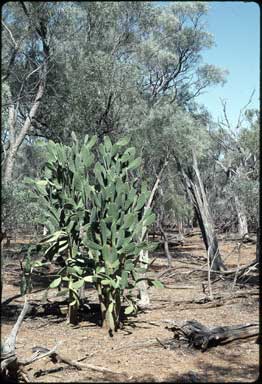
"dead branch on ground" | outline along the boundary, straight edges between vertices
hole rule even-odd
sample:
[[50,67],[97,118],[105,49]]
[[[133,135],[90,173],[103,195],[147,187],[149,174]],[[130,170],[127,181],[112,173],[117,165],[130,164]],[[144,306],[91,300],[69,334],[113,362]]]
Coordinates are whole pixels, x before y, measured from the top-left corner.
[[50,350],[42,347],[36,347],[32,348],[33,354],[29,359],[23,360],[18,360],[16,353],[16,338],[24,318],[30,307],[27,301],[25,297],[25,302],[22,310],[11,332],[1,347],[1,373],[3,378],[7,381],[17,381],[21,380],[25,382],[31,382],[24,370],[25,367],[37,361],[46,357],[49,357],[53,363],[61,362],[80,370],[87,369],[103,373],[110,373],[110,374],[126,376],[125,373],[115,371],[102,367],[90,364],[84,364],[77,361],[73,361],[57,353],[56,350],[61,343],[61,341]]
[[229,326],[222,326],[210,328],[194,320],[179,322],[165,320],[171,325],[165,328],[174,332],[173,340],[169,342],[169,346],[175,347],[185,344],[189,347],[192,347],[204,351],[212,347],[219,345],[223,345],[233,341],[238,341],[244,339],[254,338],[259,336],[259,323],[246,324]]
[[2,377],[6,380],[19,380],[21,377],[24,382],[29,382],[29,379],[25,373],[21,364],[17,357],[15,349],[16,349],[16,338],[19,330],[22,324],[24,318],[29,309],[29,305],[26,297],[25,299],[24,306],[16,322],[9,335],[2,346],[1,344],[1,371]]

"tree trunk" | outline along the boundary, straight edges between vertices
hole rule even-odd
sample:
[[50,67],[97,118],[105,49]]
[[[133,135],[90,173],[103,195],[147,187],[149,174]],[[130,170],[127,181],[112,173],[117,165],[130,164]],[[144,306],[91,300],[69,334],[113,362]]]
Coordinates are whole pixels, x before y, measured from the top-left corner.
[[238,219],[238,234],[242,237],[247,234],[248,234],[248,230],[247,219],[243,206],[239,199],[237,195],[235,193],[234,197],[235,205],[237,213]]
[[260,260],[260,228],[258,225],[257,230],[257,235],[256,250],[256,260],[258,264]]
[[[147,282],[144,280],[142,280],[138,282],[139,296],[140,299],[137,304],[141,307],[147,307],[150,303],[150,301],[147,289],[148,287]],[[147,265],[149,261],[148,256],[148,251],[143,251],[143,250],[140,252],[141,268],[145,268],[145,265]],[[140,278],[145,278],[146,276],[145,272],[144,274],[140,274]]]
[[[145,207],[144,208],[144,213],[150,208],[155,194],[157,190],[161,180],[162,175],[164,171],[164,170],[168,164],[169,159],[168,161],[169,154],[167,154],[166,158],[162,167],[157,177],[153,187],[149,198]],[[140,299],[138,303],[141,307],[145,307],[149,305],[150,301],[147,289],[147,283],[144,279],[138,283],[139,293],[139,295]],[[148,255],[148,251],[143,252],[143,249],[140,253],[141,267],[145,267],[145,265],[143,265],[142,261],[149,262]],[[142,242],[145,236],[147,231],[146,228],[142,228],[142,232],[141,234],[140,241]],[[140,278],[141,277],[145,277],[145,274],[141,274]]]
[[17,125],[17,114],[16,109],[11,96],[11,91],[9,91],[10,95],[9,118],[8,117],[9,133],[9,149],[6,155],[4,162],[4,168],[3,183],[6,184],[12,181],[12,176],[15,162],[18,151],[30,129],[32,120],[36,115],[44,93],[45,88],[46,70],[47,72],[46,61],[43,66],[42,77],[39,83],[34,101],[33,102],[29,113],[23,124],[19,132]]
[[4,171],[3,180],[4,184],[6,184],[12,180],[12,177],[15,160],[17,151],[15,150],[11,151],[11,150],[7,153],[7,157],[5,163],[5,167]]
[[177,223],[178,229],[178,231],[181,236],[183,236],[184,231],[183,222],[182,220],[178,220],[178,225]]
[[178,164],[179,168],[182,174],[184,183],[192,200],[195,210],[199,224],[205,246],[208,253],[208,257],[210,258],[209,262],[212,270],[216,270],[217,271],[225,269],[219,250],[217,239],[214,228],[214,226],[207,199],[204,187],[199,170],[195,153],[193,152],[193,172],[186,172],[181,166],[179,162]]
[[160,223],[159,227],[161,232],[163,236],[164,242],[164,248],[165,254],[167,258],[168,262],[168,266],[171,267],[172,267],[172,257],[169,250],[169,246],[167,236],[163,229],[162,225]]

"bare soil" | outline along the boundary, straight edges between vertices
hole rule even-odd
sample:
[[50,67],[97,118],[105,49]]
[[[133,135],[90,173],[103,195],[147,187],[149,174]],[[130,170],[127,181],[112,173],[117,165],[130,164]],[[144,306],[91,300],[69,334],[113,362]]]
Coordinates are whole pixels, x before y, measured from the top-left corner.
[[[187,237],[184,246],[171,249],[173,260],[173,269],[162,276],[165,289],[149,288],[151,303],[149,308],[140,312],[135,316],[129,316],[124,323],[124,327],[111,337],[100,326],[96,311],[97,301],[95,292],[91,289],[85,289],[91,308],[86,307],[81,313],[79,326],[73,327],[67,324],[65,315],[58,313],[38,313],[34,316],[26,317],[19,332],[17,342],[17,355],[23,359],[32,356],[32,347],[39,346],[51,349],[59,342],[63,342],[58,349],[58,353],[67,358],[75,361],[85,358],[80,362],[107,368],[117,372],[123,372],[127,376],[108,374],[92,371],[88,369],[78,370],[61,363],[53,364],[47,356],[26,368],[33,382],[199,382],[252,382],[257,379],[259,371],[259,346],[256,339],[249,339],[211,348],[204,352],[187,348],[166,349],[156,341],[156,337],[162,340],[172,337],[172,333],[167,329],[164,320],[196,320],[207,326],[217,326],[252,323],[258,321],[258,295],[246,295],[246,297],[233,298],[233,293],[237,291],[245,292],[258,287],[257,275],[251,272],[245,279],[234,284],[234,275],[218,281],[212,284],[213,294],[226,293],[229,298],[223,302],[218,302],[217,306],[210,306],[210,302],[205,304],[189,303],[195,299],[203,297],[203,284],[207,283],[207,273],[192,269],[206,268],[206,253],[199,235]],[[238,255],[235,241],[226,241],[220,240],[221,253],[228,269],[247,264],[255,258],[255,245],[243,245]],[[7,299],[19,294],[19,281],[20,269],[18,260],[12,257],[6,266],[3,294],[3,302]],[[21,296],[2,306],[2,339],[9,333],[25,300]],[[167,269],[167,261],[161,249],[151,257],[155,259],[151,268],[152,275],[160,274]],[[34,282],[33,292],[27,298],[36,305],[40,304],[44,291],[44,282],[39,280]],[[57,367],[63,370],[36,377],[38,371]],[[50,301],[62,301],[65,299],[56,296],[57,290],[50,290],[48,296]]]

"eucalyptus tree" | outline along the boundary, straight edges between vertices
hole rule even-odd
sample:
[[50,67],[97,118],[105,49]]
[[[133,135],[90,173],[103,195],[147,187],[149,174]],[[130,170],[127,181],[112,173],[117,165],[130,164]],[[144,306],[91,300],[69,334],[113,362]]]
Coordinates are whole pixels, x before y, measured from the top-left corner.
[[[37,114],[31,122],[30,136],[39,135],[53,138],[57,141],[70,142],[71,129],[83,136],[86,133],[96,133],[100,139],[105,134],[116,136],[128,133],[139,154],[145,159],[142,165],[142,177],[147,179],[153,192],[157,181],[151,171],[154,165],[158,176],[171,149],[178,159],[182,152],[175,140],[181,118],[185,114],[184,122],[188,119],[186,111],[194,111],[194,98],[210,85],[224,84],[226,71],[201,62],[201,51],[212,47],[213,37],[205,30],[204,19],[208,11],[206,3],[198,2],[177,2],[160,7],[151,2],[70,2],[68,3],[26,3],[27,10],[38,9],[48,10],[47,14],[53,16],[47,24],[47,36],[53,36],[49,41],[49,70],[42,99],[37,108]],[[42,54],[43,44],[35,44],[39,58]],[[15,9],[21,11],[26,7],[17,4]],[[185,144],[189,135],[194,134],[192,128],[186,136]],[[21,20],[28,21],[25,11]],[[188,153],[187,143],[183,148]],[[27,110],[31,104],[27,101]],[[17,69],[21,62],[17,61]]]
[[[16,119],[24,128],[18,144],[23,140],[25,132],[32,136],[42,136],[65,142],[70,140],[72,130],[78,132],[117,135],[143,127],[143,119],[147,116],[149,108],[158,108],[158,103],[163,100],[185,106],[206,87],[213,84],[221,84],[224,80],[224,71],[209,65],[201,65],[201,50],[212,46],[212,37],[206,30],[202,21],[207,11],[205,3],[177,3],[163,7],[158,7],[149,2],[98,2],[38,3],[22,3],[5,4],[3,21],[5,25],[4,36],[5,58],[4,63],[6,81],[12,79],[12,99],[19,91],[23,84],[23,103],[15,104],[15,110],[19,109]],[[33,95],[29,91],[38,81],[41,72],[42,98],[36,97],[40,82]],[[6,135],[4,150],[8,154],[7,148],[12,140],[12,135]],[[9,98],[10,80],[3,89]],[[19,46],[21,30],[25,33],[23,44]],[[48,77],[42,74],[45,66],[48,70]],[[9,128],[11,119],[6,116],[6,124]],[[21,79],[14,78],[15,73],[21,73]],[[19,23],[14,22],[19,16]],[[34,105],[31,115],[28,114]]]
[[141,82],[141,86],[152,104],[158,103],[159,98],[163,97],[171,103],[176,102],[178,105],[185,106],[203,91],[206,87],[217,84],[223,84],[225,80],[226,71],[209,64],[202,63],[201,52],[205,49],[211,48],[213,44],[213,38],[211,34],[206,31],[204,20],[209,8],[205,2],[175,2],[166,6],[152,9],[150,15],[151,25],[145,29],[141,43],[138,48],[137,56],[142,75]]
[[[223,264],[219,252],[212,214],[207,196],[202,173],[206,166],[206,154],[210,145],[210,139],[207,128],[203,123],[202,114],[197,120],[197,110],[194,117],[176,104],[162,103],[161,108],[159,103],[157,111],[152,110],[147,119],[144,125],[144,134],[142,141],[146,144],[146,134],[150,135],[155,150],[154,157],[159,160],[168,149],[169,153],[169,165],[172,175],[171,182],[173,183],[175,178],[174,174],[180,174],[180,181],[184,185],[185,193],[191,200],[197,216],[205,245],[209,255],[210,259],[213,263],[213,269],[218,269],[223,268]],[[168,178],[165,182],[165,192],[168,188]],[[149,164],[152,173],[153,166]],[[157,200],[161,204],[163,200]],[[158,127],[161,123],[161,129]]]
[[12,180],[12,174],[17,153],[32,125],[32,121],[35,117],[45,90],[50,54],[50,38],[48,24],[49,19],[48,8],[44,3],[35,4],[16,3],[9,3],[4,5],[2,22],[3,28],[3,38],[2,43],[4,47],[3,60],[3,96],[5,100],[3,105],[4,113],[9,115],[4,128],[2,142],[2,148],[4,156],[4,182],[8,182]]
[[[223,85],[226,77],[226,71],[219,68],[202,62],[201,53],[204,49],[211,48],[213,44],[212,35],[205,30],[204,18],[208,11],[207,3],[198,2],[177,2],[164,7],[154,7],[150,10],[148,24],[144,27],[140,43],[135,54],[139,67],[141,78],[139,85],[147,105],[147,110],[142,116],[139,127],[135,132],[141,143],[141,150],[145,156],[145,171],[148,175],[152,174],[152,163],[157,169],[157,164],[165,158],[170,149],[177,151],[176,158],[178,160],[181,152],[177,144],[170,145],[174,140],[174,136],[179,129],[173,130],[175,116],[180,120],[182,115],[185,114],[184,122],[188,118],[186,112],[200,116],[197,112],[198,107],[193,99],[207,87],[213,85]],[[189,132],[186,136],[186,143],[188,138],[195,133],[189,127]],[[188,153],[187,144],[183,149]]]
[[48,80],[53,82],[48,97],[45,101],[45,109],[42,114],[47,127],[53,130],[58,123],[63,132],[61,140],[70,138],[70,131],[95,133],[101,136],[105,134],[116,135],[133,129],[142,128],[143,120],[147,115],[149,108],[156,108],[161,99],[186,106],[208,85],[223,84],[226,72],[216,67],[201,63],[201,51],[212,46],[212,36],[206,31],[202,20],[208,11],[204,3],[178,3],[157,8],[152,2],[92,2],[68,3],[64,10],[66,21],[63,26],[64,33],[56,33],[57,48],[54,53],[56,58],[56,70],[53,70],[54,76]]
[[259,123],[259,118],[258,111],[254,110],[242,109],[239,114],[238,120],[234,128],[227,117],[226,103],[223,103],[223,118],[219,121],[217,129],[211,131],[212,138],[220,149],[214,157],[218,168],[224,173],[224,181],[223,181],[226,200],[233,202],[234,212],[232,212],[237,221],[237,228],[238,232],[241,237],[249,233],[249,227],[256,230],[258,223],[258,189],[259,183],[258,178],[259,160],[259,140],[258,142],[259,135],[258,131]]
[[[65,10],[67,21],[64,26],[64,33],[56,36],[58,44],[55,54],[56,60],[56,70],[52,79],[54,92],[50,92],[42,114],[46,125],[53,131],[58,122],[61,132],[61,141],[70,141],[72,129],[81,135],[87,133],[98,134],[99,140],[105,133],[113,136],[121,133],[131,126],[135,125],[142,108],[141,101],[141,95],[137,86],[139,73],[135,62],[128,61],[126,57],[130,57],[138,42],[133,31],[141,17],[145,19],[146,14],[145,9],[149,7],[145,3],[123,2],[84,2],[80,3],[71,3]],[[47,113],[52,106],[52,113]]]

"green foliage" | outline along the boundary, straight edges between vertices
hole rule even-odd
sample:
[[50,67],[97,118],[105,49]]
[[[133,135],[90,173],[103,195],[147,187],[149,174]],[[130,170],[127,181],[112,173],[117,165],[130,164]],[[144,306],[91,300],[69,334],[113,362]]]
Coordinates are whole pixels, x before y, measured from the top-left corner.
[[[35,4],[28,2],[27,7],[34,26],[39,27],[39,15],[45,19],[51,56],[45,92],[42,98],[38,113],[28,133],[29,146],[34,146],[35,134],[66,144],[70,144],[73,129],[82,140],[85,133],[95,134],[100,138],[107,134],[114,139],[127,134],[131,137],[130,145],[135,146],[139,156],[143,155],[144,161],[141,165],[142,178],[147,180],[150,186],[154,183],[154,175],[151,169],[158,169],[159,161],[163,160],[167,149],[178,150],[184,161],[184,154],[188,152],[188,144],[195,140],[198,150],[202,149],[203,137],[194,131],[199,131],[185,110],[195,111],[192,107],[194,96],[210,85],[224,83],[226,73],[219,68],[201,63],[202,50],[212,47],[213,38],[202,22],[208,11],[207,4],[200,2],[178,2],[160,7],[152,2],[104,2],[103,5],[98,2],[43,3]],[[23,35],[22,31],[28,31],[21,47],[21,51],[28,60],[28,66],[19,60],[14,60],[14,67],[6,81],[4,93],[14,95],[15,100],[22,86],[14,74],[20,72],[22,78],[26,79],[26,87],[22,88],[24,101],[19,105],[30,105],[35,96],[30,90],[34,88],[39,79],[36,73],[27,77],[35,68],[32,58],[42,58],[43,52],[38,35],[33,28],[28,28],[29,20],[18,3],[7,3],[4,8],[4,21],[16,38]],[[23,168],[18,158],[15,175],[19,172],[23,175],[36,168],[31,160],[38,155],[33,151],[31,158],[27,149],[28,156],[24,156]],[[4,71],[7,71],[12,51],[10,45],[8,31],[3,29]],[[8,107],[4,107],[4,121],[6,144],[8,148]],[[27,116],[27,110],[22,113]]]
[[33,261],[31,255],[33,251],[38,251],[39,246],[36,246],[30,245],[27,251],[27,253],[25,257],[21,263],[20,261],[20,265],[22,270],[22,275],[20,285],[20,291],[21,295],[24,295],[31,292],[33,287],[32,282],[32,274],[34,269],[47,265],[48,263],[43,262],[39,261]]
[[2,186],[1,201],[2,210],[1,214],[1,221],[2,229],[7,231],[7,233],[11,233],[15,231],[19,228],[23,228],[26,224],[30,223],[31,226],[35,225],[42,214],[42,210],[33,198],[33,195],[23,183],[13,182]]
[[45,146],[48,159],[43,173],[44,178],[40,180],[26,180],[33,185],[34,190],[45,213],[44,221],[49,230],[50,234],[42,240],[40,244],[49,244],[44,256],[51,262],[58,255],[64,259],[64,264],[57,277],[51,284],[49,288],[58,288],[65,281],[71,300],[70,305],[79,305],[78,289],[86,282],[93,282],[98,292],[102,310],[102,318],[111,330],[115,330],[119,324],[119,318],[122,296],[132,305],[132,311],[136,311],[136,306],[130,294],[124,293],[135,288],[141,271],[138,267],[140,250],[153,248],[150,244],[141,238],[145,228],[153,223],[155,216],[148,208],[144,213],[144,207],[149,197],[149,193],[143,184],[139,192],[135,186],[135,180],[131,173],[136,171],[141,162],[141,158],[135,158],[135,149],[131,147],[124,149],[129,140],[123,138],[113,144],[109,137],[105,137],[103,143],[99,144],[96,156],[97,161],[94,165],[94,155],[91,150],[96,142],[96,138],[86,136],[82,147],[72,132],[73,143],[70,147],[50,142]]
[[[213,167],[213,176],[210,184],[211,196],[210,200],[216,223],[223,228],[223,224],[227,222],[232,224],[227,226],[227,230],[236,230],[238,219],[237,214],[241,211],[241,215],[246,219],[249,231],[256,231],[258,223],[259,177],[259,118],[258,111],[254,110],[245,109],[244,114],[241,109],[238,121],[235,127],[231,126],[224,116],[223,120],[218,126],[214,126],[211,133],[212,139],[211,154],[217,161],[215,175]],[[236,203],[236,197],[239,203]],[[216,188],[219,184],[220,188]]]
[[51,283],[50,288],[57,287],[64,281],[67,282],[67,289],[75,304],[79,306],[78,288],[76,288],[76,284],[82,276],[88,274],[90,270],[90,262],[88,258],[83,255],[80,249],[82,231],[88,230],[90,219],[91,211],[88,207],[89,196],[91,192],[88,176],[89,169],[94,160],[94,155],[90,152],[96,141],[95,136],[90,139],[86,135],[85,144],[81,148],[74,134],[72,134],[73,139],[73,143],[71,147],[49,141],[46,147],[47,161],[43,174],[44,178],[40,180],[27,179],[28,183],[33,185],[34,191],[44,212],[42,224],[45,224],[50,234],[41,241],[41,244],[48,245],[44,255],[46,259],[52,262],[60,255],[61,265],[60,276],[55,282]]
[[126,142],[121,140],[113,145],[109,138],[105,136],[103,144],[99,145],[100,160],[95,164],[94,171],[95,176],[94,185],[90,197],[93,208],[90,224],[91,231],[84,236],[83,243],[89,250],[89,256],[94,262],[93,280],[97,289],[102,306],[102,317],[113,332],[118,327],[121,302],[123,295],[129,306],[127,312],[130,313],[136,310],[136,305],[130,294],[124,293],[135,288],[139,277],[140,269],[139,254],[142,249],[150,248],[150,244],[140,239],[143,229],[153,223],[154,215],[149,208],[144,214],[143,209],[150,193],[143,187],[138,193],[134,185],[135,181],[129,172],[136,170],[141,163],[141,159],[135,157],[135,152],[134,148],[121,149]]

